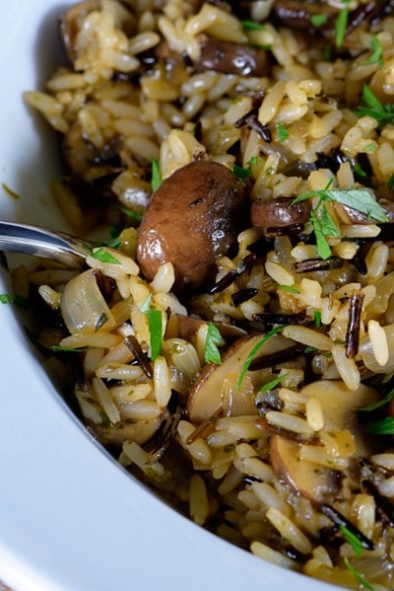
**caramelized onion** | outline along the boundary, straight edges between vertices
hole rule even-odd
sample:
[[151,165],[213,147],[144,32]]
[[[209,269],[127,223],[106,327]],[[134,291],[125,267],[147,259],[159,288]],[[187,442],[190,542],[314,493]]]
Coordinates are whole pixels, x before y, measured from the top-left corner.
[[[92,334],[98,330],[102,331],[110,330],[114,327],[115,323],[112,315],[97,285],[96,278],[93,270],[88,270],[72,279],[68,282],[62,295],[60,305],[63,318],[68,329],[71,334]],[[103,318],[107,318],[106,322],[100,325]]]

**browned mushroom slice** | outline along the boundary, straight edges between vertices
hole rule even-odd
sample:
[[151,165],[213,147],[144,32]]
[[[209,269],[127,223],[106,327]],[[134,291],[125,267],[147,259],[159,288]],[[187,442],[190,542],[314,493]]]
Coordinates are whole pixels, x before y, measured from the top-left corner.
[[318,465],[311,462],[305,462],[299,457],[300,445],[296,442],[280,436],[276,435],[271,438],[270,449],[272,466],[273,466],[275,473],[303,496],[312,500],[319,502],[327,501],[334,494],[338,491],[340,481],[336,471]]
[[76,38],[83,20],[89,13],[100,8],[100,0],[87,0],[73,6],[60,17],[60,33],[67,54],[71,62],[74,62],[76,58],[76,50],[75,48]]
[[[211,418],[223,405],[225,413],[234,416],[253,414],[257,414],[253,393],[248,388],[242,386],[239,393],[236,386],[238,378],[249,355],[253,348],[261,339],[262,335],[244,337],[236,341],[223,356],[223,361],[221,365],[205,365],[194,380],[188,400],[188,411],[191,421],[198,423]],[[281,336],[272,336],[259,350],[259,354],[268,355],[291,346],[291,342]],[[261,383],[261,372],[257,371],[245,374],[255,387]],[[226,389],[224,387],[226,380],[231,386]],[[244,386],[248,380],[244,380]]]
[[[305,386],[301,391],[307,397],[314,397],[320,401],[324,418],[324,428],[330,430],[334,436],[336,430],[349,430],[354,437],[355,451],[352,458],[369,456],[371,452],[372,440],[367,437],[362,428],[357,413],[359,408],[376,401],[379,397],[375,390],[362,384],[356,391],[351,391],[340,381],[333,381],[321,380]],[[283,437],[275,436],[271,440],[271,458],[275,472],[304,496],[315,501],[322,502],[327,501],[327,495],[333,494],[338,486],[336,472],[318,464],[300,459],[300,445]]]
[[[375,224],[377,220],[374,220],[366,215],[356,210],[346,206],[336,204],[335,209],[338,216],[343,223],[347,225],[364,225]],[[394,204],[390,202],[386,201],[381,201],[379,203],[386,214],[388,223],[394,223]]]
[[292,225],[304,224],[308,222],[311,206],[310,202],[305,200],[292,206],[293,198],[278,198],[271,200],[258,200],[253,202],[251,208],[251,219],[253,226],[265,228],[275,228],[284,227]]
[[177,290],[186,289],[191,292],[200,290],[213,280],[216,269],[216,257],[225,254],[231,256],[237,246],[237,235],[244,226],[244,187],[228,168],[214,162],[196,161],[179,169],[163,182],[150,201],[141,224],[137,250],[137,257],[142,271],[147,279],[152,279],[162,262],[171,262],[174,266]]
[[323,412],[325,428],[332,429],[348,429],[354,436],[356,450],[355,456],[360,457],[370,455],[371,449],[371,440],[365,435],[357,413],[358,409],[379,400],[378,393],[372,388],[361,384],[357,390],[352,391],[348,389],[342,381],[336,380],[321,380],[310,384],[304,387],[301,392],[308,397],[315,396],[320,402]]
[[210,39],[208,39],[202,43],[201,56],[197,66],[203,69],[213,70],[221,73],[245,76],[263,77],[270,71],[270,61],[267,52],[263,49],[255,48],[245,45]]
[[339,12],[338,7],[330,6],[330,2],[324,2],[312,0],[275,0],[273,7],[273,13],[280,22],[289,27],[296,29],[311,29],[311,17],[318,15],[325,14],[330,20],[336,17]]
[[[178,333],[180,337],[188,341],[191,341],[193,337],[201,326],[208,323],[209,321],[198,318],[177,314],[176,317]],[[230,339],[239,338],[245,336],[246,331],[238,327],[228,324],[220,322],[213,322],[213,323],[219,331],[222,337],[226,339]]]

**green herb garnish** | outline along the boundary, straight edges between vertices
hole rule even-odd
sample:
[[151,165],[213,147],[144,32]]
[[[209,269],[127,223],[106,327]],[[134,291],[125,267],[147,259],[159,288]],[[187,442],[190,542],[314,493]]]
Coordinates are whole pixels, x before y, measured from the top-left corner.
[[349,571],[357,580],[360,584],[363,587],[369,590],[370,591],[376,591],[374,586],[368,581],[362,573],[361,573],[352,565],[347,557],[344,557],[344,562],[346,567]]
[[28,306],[28,300],[24,297],[18,294],[13,295],[7,294],[0,294],[0,303],[5,304],[13,304],[23,308],[27,308]]
[[321,312],[317,310],[317,311],[314,312],[314,323],[317,328],[320,328],[321,326]]
[[114,264],[121,264],[119,260],[115,258],[112,254],[108,252],[103,248],[100,248],[93,252],[92,253],[92,257],[98,260],[103,263]]
[[19,194],[12,190],[9,186],[4,183],[2,183],[2,187],[5,192],[13,199],[17,200],[21,198]]
[[341,204],[363,213],[370,219],[383,223],[388,221],[387,215],[382,208],[373,198],[367,189],[350,189],[346,190],[338,189],[331,189],[332,181],[330,181],[325,189],[321,190],[305,192],[297,197],[292,203],[295,204],[307,199],[316,198],[320,198],[317,204],[312,210],[310,216],[310,220],[316,236],[318,255],[325,260],[331,256],[331,249],[326,238],[330,236],[339,237],[339,231],[334,221],[325,206],[325,202],[333,202]]
[[380,66],[378,67],[383,67],[383,52],[381,44],[379,40],[376,35],[373,35],[371,41],[371,54],[366,63],[371,64],[376,64]]
[[242,20],[241,23],[245,30],[249,30],[254,31],[258,30],[262,30],[266,27],[263,24],[255,22],[256,21],[246,20]]
[[313,26],[317,27],[321,27],[323,25],[327,23],[328,18],[326,14],[315,14],[310,17],[310,20]]
[[238,178],[242,180],[243,180],[251,176],[252,172],[251,168],[250,166],[246,167],[242,167],[238,165],[235,164],[233,167],[233,174]]
[[252,349],[248,355],[237,381],[237,391],[239,392],[246,374],[254,358],[263,345],[273,336],[282,332],[286,325],[281,325],[267,332],[256,344]]
[[160,310],[150,310],[145,313],[148,320],[150,335],[150,352],[151,360],[155,360],[159,355],[161,351],[162,345],[162,314]]
[[365,147],[365,152],[370,153],[376,152],[378,148],[377,144],[371,143]]
[[389,123],[394,122],[394,105],[388,104],[383,105],[368,86],[364,84],[362,98],[366,106],[359,107],[356,111],[356,114],[361,117],[365,116],[369,116],[375,119],[378,123],[380,128]]
[[162,315],[160,310],[151,309],[152,295],[151,293],[139,307],[140,311],[144,313],[148,321],[149,330],[150,336],[150,352],[151,360],[155,360],[160,353],[162,346]]
[[394,435],[394,418],[390,417],[387,417],[381,420],[376,421],[368,425],[367,429],[367,433],[375,435]]
[[[349,12],[347,8],[343,8],[339,13],[336,19],[335,24],[336,45],[338,48],[342,47],[344,39],[348,21]],[[350,1],[346,0],[346,4]]]
[[356,164],[353,169],[356,174],[360,177],[364,179],[367,179],[368,177],[367,173],[357,164]]
[[317,351],[318,351],[318,349],[314,347],[310,346],[306,348],[304,352],[306,354],[313,353]]
[[286,371],[285,373],[281,375],[267,383],[262,386],[258,393],[260,394],[264,394],[269,392],[274,389],[286,378],[290,371]]
[[160,163],[157,159],[152,161],[151,183],[151,184],[153,191],[157,190],[161,184],[162,180],[161,175]]
[[301,292],[299,289],[292,286],[284,285],[278,285],[278,289],[280,289],[289,293],[294,294],[300,294]]
[[363,546],[362,544],[356,535],[351,532],[347,527],[343,525],[339,525],[339,527],[340,531],[346,540],[351,546],[356,556],[359,557],[362,555],[363,551]]
[[248,161],[249,166],[251,166],[259,164],[260,160],[260,157],[258,156],[254,156]]
[[359,412],[370,412],[375,410],[385,405],[389,402],[394,398],[394,388],[392,388],[384,398],[379,401],[370,404],[365,406],[358,409]]
[[78,353],[79,353],[83,352],[87,350],[87,347],[80,348],[76,348],[64,347],[60,345],[52,345],[48,347],[48,348],[54,352]]
[[139,222],[143,219],[143,212],[135,210],[125,207],[121,207],[121,211],[128,217],[133,219]]
[[206,363],[218,365],[222,364],[221,355],[217,345],[223,344],[223,340],[219,331],[213,323],[209,323],[208,328],[205,344],[204,355],[204,360]]
[[285,127],[284,128],[283,124],[279,123],[276,127],[277,131],[277,138],[280,143],[282,143],[286,140],[289,135],[289,133]]

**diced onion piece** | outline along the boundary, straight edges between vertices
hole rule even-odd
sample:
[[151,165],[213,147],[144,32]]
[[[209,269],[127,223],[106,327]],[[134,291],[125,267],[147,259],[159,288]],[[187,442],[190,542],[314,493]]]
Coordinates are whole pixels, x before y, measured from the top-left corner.
[[98,287],[94,273],[91,269],[77,276],[68,282],[62,295],[60,305],[63,318],[68,329],[71,334],[81,333],[86,335],[92,334],[98,330],[103,331],[108,331],[115,327],[114,319]]

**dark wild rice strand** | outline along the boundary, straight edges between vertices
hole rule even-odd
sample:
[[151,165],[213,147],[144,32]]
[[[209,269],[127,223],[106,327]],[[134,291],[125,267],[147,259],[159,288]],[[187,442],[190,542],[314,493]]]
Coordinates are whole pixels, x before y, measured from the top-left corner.
[[151,379],[153,378],[153,370],[151,365],[145,354],[142,349],[136,337],[132,336],[125,337],[125,344],[133,354],[138,361],[141,368],[144,372],[147,377]]
[[343,265],[343,260],[338,257],[332,257],[326,260],[323,260],[319,258],[307,259],[303,261],[298,262],[293,265],[293,269],[295,272],[304,273],[337,269],[341,268]]
[[349,302],[349,321],[345,340],[346,356],[349,358],[354,359],[358,353],[360,333],[360,328],[362,307],[364,298],[364,294],[357,294],[350,297]]
[[374,543],[367,537],[355,526],[346,518],[339,512],[330,505],[326,504],[322,504],[320,507],[321,512],[332,521],[335,525],[344,527],[359,540],[362,546],[367,550],[374,550]]

